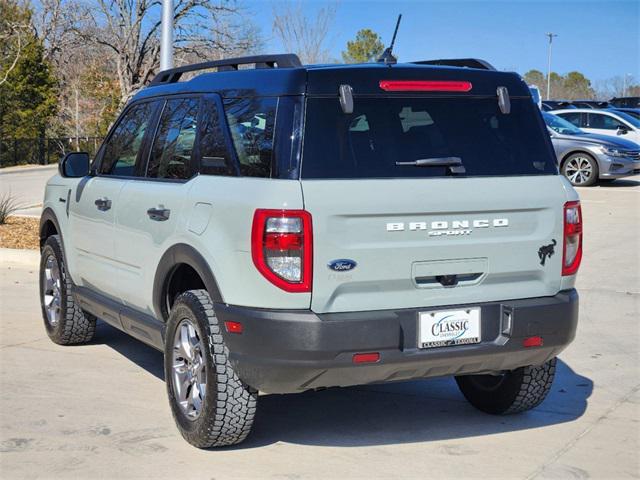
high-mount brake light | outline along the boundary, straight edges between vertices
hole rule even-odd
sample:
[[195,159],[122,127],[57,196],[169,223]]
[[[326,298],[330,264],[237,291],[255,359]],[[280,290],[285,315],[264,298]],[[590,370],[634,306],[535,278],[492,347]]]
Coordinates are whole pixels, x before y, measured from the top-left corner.
[[310,292],[312,280],[312,228],[311,215],[305,210],[277,210],[257,209],[254,214],[252,230],[252,256],[254,264],[260,273],[273,284],[288,292]]
[[379,86],[382,90],[389,91],[401,91],[405,92],[414,91],[439,92],[469,92],[472,88],[472,83],[467,81],[431,81],[409,80],[382,80],[379,82]]
[[583,245],[583,227],[580,201],[565,202],[563,215],[564,229],[562,275],[565,276],[573,275],[577,272],[581,262]]

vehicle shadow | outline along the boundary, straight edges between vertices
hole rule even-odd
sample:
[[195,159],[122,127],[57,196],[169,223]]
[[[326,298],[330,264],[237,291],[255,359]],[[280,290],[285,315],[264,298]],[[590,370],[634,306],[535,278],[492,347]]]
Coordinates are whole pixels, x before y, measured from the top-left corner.
[[106,345],[136,364],[160,380],[164,381],[164,374],[163,353],[137,340],[125,333],[99,320],[98,321],[95,336],[91,343]]
[[[538,408],[526,413],[501,417],[482,413],[470,406],[459,391],[453,378],[439,378],[389,384],[327,389],[320,391],[281,395],[260,395],[258,412],[252,433],[243,444],[228,449],[251,449],[282,442],[314,446],[338,446],[349,447],[432,441],[496,434],[542,427],[573,421],[583,415],[594,386],[590,379],[578,374],[563,361],[559,359],[556,378],[549,396]],[[162,353],[105,324],[100,324],[95,341],[109,346],[159,379],[164,381]]]
[[604,183],[600,183],[596,185],[602,188],[619,188],[639,186],[640,184],[640,180],[636,180],[634,176],[634,179],[624,178],[626,179],[619,179]]

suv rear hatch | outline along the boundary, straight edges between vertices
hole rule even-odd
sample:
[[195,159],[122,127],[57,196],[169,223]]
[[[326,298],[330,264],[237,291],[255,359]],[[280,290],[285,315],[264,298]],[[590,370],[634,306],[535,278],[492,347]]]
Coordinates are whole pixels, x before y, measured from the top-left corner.
[[[309,95],[307,99],[301,177],[305,209],[312,214],[314,236],[312,310],[319,313],[440,306],[555,295],[560,290],[562,261],[564,186],[557,174],[555,159],[544,124],[524,84],[517,75],[468,69],[373,67],[354,76],[354,113],[344,113],[335,92],[331,97],[317,87],[327,81],[326,71],[309,71]],[[496,88],[506,86],[510,94],[510,114],[498,105]],[[341,82],[334,74],[332,82]]]

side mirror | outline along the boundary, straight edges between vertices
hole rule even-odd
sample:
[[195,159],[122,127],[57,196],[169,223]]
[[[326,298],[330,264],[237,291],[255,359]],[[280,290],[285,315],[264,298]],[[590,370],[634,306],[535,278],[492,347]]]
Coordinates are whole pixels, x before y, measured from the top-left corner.
[[88,153],[84,152],[70,152],[59,162],[59,171],[62,176],[68,178],[80,178],[89,175],[90,169],[90,158]]
[[621,125],[617,127],[617,134],[620,135],[626,135],[629,131],[629,129],[625,126]]

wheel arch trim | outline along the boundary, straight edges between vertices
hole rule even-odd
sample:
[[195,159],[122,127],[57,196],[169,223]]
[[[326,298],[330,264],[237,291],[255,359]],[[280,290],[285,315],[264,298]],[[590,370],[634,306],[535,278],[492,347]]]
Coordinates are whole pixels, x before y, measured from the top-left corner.
[[44,235],[44,230],[45,226],[49,221],[53,224],[60,238],[64,254],[64,243],[62,238],[62,234],[59,222],[55,213],[51,207],[46,207],[43,211],[40,218],[39,231],[39,235],[40,249],[41,251],[45,240]]
[[181,243],[172,246],[163,254],[158,264],[155,275],[153,285],[153,307],[157,318],[165,321],[168,316],[165,299],[170,278],[175,268],[181,264],[185,264],[194,269],[202,280],[207,291],[215,303],[224,303],[217,281],[206,260],[194,247]]

